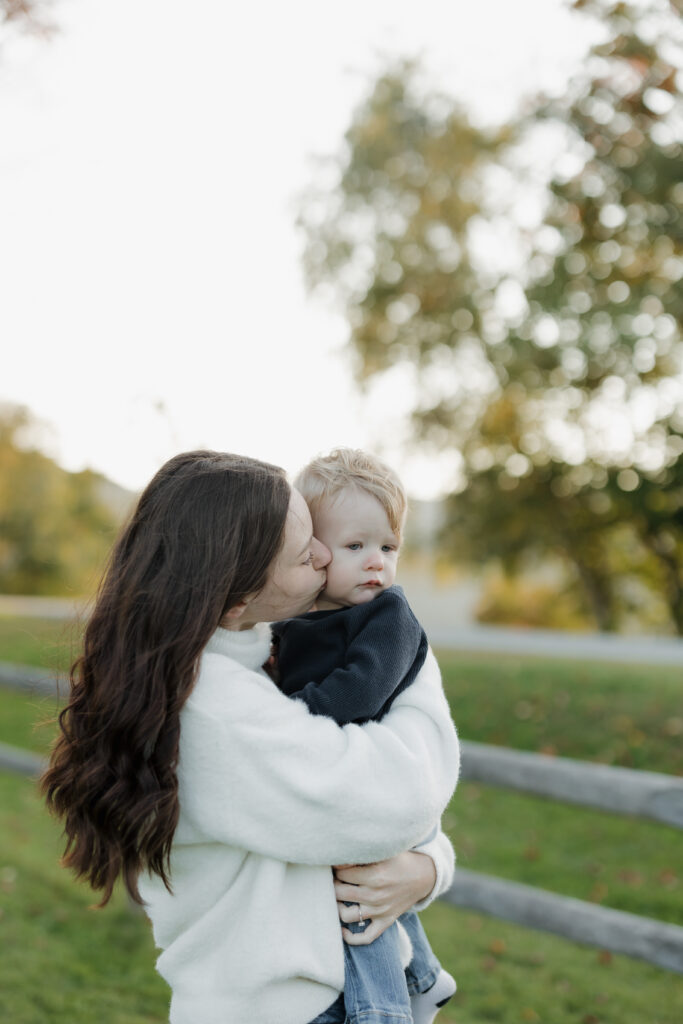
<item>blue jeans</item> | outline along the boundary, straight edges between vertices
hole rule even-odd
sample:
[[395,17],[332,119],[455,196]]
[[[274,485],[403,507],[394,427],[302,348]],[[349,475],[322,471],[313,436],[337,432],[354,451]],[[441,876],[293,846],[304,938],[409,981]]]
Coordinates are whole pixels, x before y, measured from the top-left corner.
[[[415,913],[409,912],[398,918],[407,932],[413,946],[413,958],[405,971],[401,968],[398,929],[395,923],[368,946],[350,946],[344,943],[345,959],[345,992],[311,1024],[412,1024],[410,995],[428,990],[434,983],[441,968],[431,949],[419,919]],[[346,926],[353,932],[363,932],[364,926],[351,924]]]
[[426,992],[434,985],[441,970],[441,965],[432,950],[417,913],[407,912],[399,918],[411,941],[413,954],[405,973],[408,990],[410,995]]

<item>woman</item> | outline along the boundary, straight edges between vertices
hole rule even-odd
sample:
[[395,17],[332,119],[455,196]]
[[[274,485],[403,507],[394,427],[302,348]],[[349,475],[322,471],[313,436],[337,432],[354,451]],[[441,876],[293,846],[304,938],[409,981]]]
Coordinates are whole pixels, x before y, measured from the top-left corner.
[[[148,486],[112,553],[84,639],[84,651],[72,670],[72,700],[60,716],[61,732],[42,783],[50,808],[64,819],[67,842],[65,862],[108,899],[120,875],[134,899],[145,902],[161,952],[157,968],[172,988],[172,1024],[304,1024],[324,1014],[343,989],[343,949],[336,902],[353,899],[373,924],[361,935],[343,931],[346,941],[369,942],[409,906],[438,894],[452,871],[452,852],[443,834],[419,852],[403,853],[428,834],[449,800],[459,770],[457,741],[433,658],[381,722],[342,728],[283,695],[260,668],[269,657],[270,633],[264,623],[307,611],[324,585],[329,552],[313,538],[308,508],[277,467],[231,455],[203,451],[182,454],[166,463]],[[385,862],[374,868],[339,869],[335,881],[328,865]]]

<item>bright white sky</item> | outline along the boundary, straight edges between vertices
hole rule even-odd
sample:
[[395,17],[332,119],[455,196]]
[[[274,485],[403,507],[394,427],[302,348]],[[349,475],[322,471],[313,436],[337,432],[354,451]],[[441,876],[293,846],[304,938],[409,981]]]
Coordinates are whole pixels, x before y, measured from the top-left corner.
[[[494,121],[508,116],[517,98],[538,88],[559,89],[587,51],[591,29],[559,0],[348,0],[341,6],[310,0],[240,4],[209,0],[54,0],[61,32],[50,44],[10,40],[0,50],[0,272],[1,400],[26,404],[54,428],[50,451],[70,470],[91,466],[129,488],[139,488],[174,452],[200,446],[241,452],[279,463],[293,472],[312,455],[340,443],[377,448],[391,434],[400,403],[386,386],[365,402],[356,394],[344,349],[344,320],[305,295],[300,266],[301,241],[295,230],[295,196],[310,179],[310,157],[336,151],[368,76],[380,66],[377,54],[422,54],[434,81],[462,99],[479,119]],[[431,497],[449,485],[442,468],[409,457],[389,442],[387,450],[417,497]]]

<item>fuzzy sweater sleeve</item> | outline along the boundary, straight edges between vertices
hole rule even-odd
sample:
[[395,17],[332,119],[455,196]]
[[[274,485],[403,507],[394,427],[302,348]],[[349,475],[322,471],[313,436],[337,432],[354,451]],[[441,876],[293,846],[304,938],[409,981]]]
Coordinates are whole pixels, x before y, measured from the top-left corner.
[[414,847],[415,851],[430,856],[434,864],[436,872],[436,881],[430,894],[424,899],[415,905],[414,910],[421,911],[450,888],[453,881],[455,866],[455,855],[451,842],[443,831],[439,830],[434,837],[427,841]]
[[383,859],[419,843],[439,819],[453,792],[459,769],[459,744],[442,689],[438,666],[431,650],[416,680],[398,698],[382,722],[338,727],[332,720],[311,714],[302,702],[286,698],[266,676],[216,654],[204,654],[198,681],[182,713],[178,782],[183,821],[176,834],[176,843],[215,840],[280,860],[304,864],[365,863]]

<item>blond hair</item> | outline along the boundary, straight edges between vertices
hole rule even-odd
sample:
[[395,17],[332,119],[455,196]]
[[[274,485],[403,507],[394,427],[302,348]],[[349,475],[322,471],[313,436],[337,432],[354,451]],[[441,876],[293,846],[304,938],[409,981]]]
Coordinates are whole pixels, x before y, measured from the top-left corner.
[[310,462],[298,475],[293,484],[302,493],[314,518],[323,501],[333,497],[346,488],[355,487],[364,491],[378,500],[386,514],[393,532],[400,540],[407,509],[407,497],[401,481],[395,472],[379,458],[361,450],[339,447],[326,456],[320,456]]

